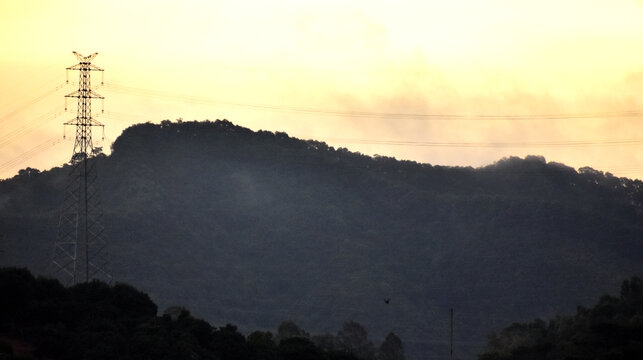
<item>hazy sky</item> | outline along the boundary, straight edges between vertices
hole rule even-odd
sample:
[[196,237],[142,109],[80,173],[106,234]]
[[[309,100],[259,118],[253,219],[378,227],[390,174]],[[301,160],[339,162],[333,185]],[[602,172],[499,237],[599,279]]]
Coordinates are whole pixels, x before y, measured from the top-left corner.
[[[316,139],[364,153],[385,155],[435,164],[483,166],[506,156],[535,154],[576,167],[589,166],[621,176],[643,178],[643,99],[643,2],[634,0],[442,1],[173,1],[51,1],[1,0],[0,13],[0,178],[9,177],[28,165],[46,169],[68,161],[74,144],[62,140],[64,122],[76,116],[73,103],[64,114],[64,95],[75,90],[74,84],[65,85],[65,68],[76,63],[72,50],[85,54],[100,52],[93,64],[105,69],[105,86],[94,89],[106,97],[104,114],[100,114],[101,102],[94,103],[95,117],[106,125],[106,141],[96,143],[106,148],[131,123],[181,118],[185,120],[226,119],[248,128],[287,132],[293,136]],[[510,117],[489,119],[480,115],[504,115]],[[100,74],[93,74],[93,84],[100,85]],[[71,82],[77,81],[78,72],[69,72]],[[100,129],[93,136],[100,141]]]

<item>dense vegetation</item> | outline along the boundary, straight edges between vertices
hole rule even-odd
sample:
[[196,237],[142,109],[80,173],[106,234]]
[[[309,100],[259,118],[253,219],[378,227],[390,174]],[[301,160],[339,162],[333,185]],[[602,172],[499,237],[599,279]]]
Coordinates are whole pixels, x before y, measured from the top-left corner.
[[[157,307],[147,295],[126,284],[118,283],[112,286],[96,281],[65,288],[56,280],[45,278],[34,278],[26,269],[0,268],[0,355],[0,359],[18,359],[18,355],[28,357],[56,359],[194,359],[243,360],[247,359],[276,360],[404,360],[402,341],[391,332],[376,350],[362,324],[349,321],[335,334],[311,335],[289,320],[281,323],[274,334],[269,331],[255,331],[244,337],[234,325],[228,324],[218,328],[192,316],[186,308],[171,307],[161,316],[157,316]],[[477,357],[481,360],[529,360],[600,359],[639,360],[643,354],[643,281],[638,277],[623,282],[619,298],[606,295],[592,308],[578,307],[575,316],[559,316],[547,323],[539,319],[529,323],[514,323],[497,334],[491,332],[484,352]],[[29,352],[15,355],[12,343],[28,344]]]
[[[616,290],[621,279],[643,273],[643,204],[643,183],[584,168],[578,170],[537,157],[503,159],[484,168],[441,167],[378,156],[370,157],[315,141],[290,138],[286,133],[254,132],[226,121],[172,123],[166,120],[160,124],[141,124],[128,128],[113,144],[111,155],[95,157],[102,182],[104,217],[114,277],[143,289],[163,309],[180,303],[211,323],[236,323],[241,330],[270,329],[284,319],[291,319],[317,333],[332,332],[348,319],[362,323],[377,340],[392,331],[404,339],[408,356],[447,356],[449,348],[449,308],[455,308],[456,355],[471,358],[482,348],[487,331],[512,321],[547,318],[589,303],[599,294]],[[0,184],[0,265],[24,266],[42,275],[54,242],[60,198],[68,166],[41,172],[29,168]]]
[[151,359],[284,360],[404,360],[403,347],[400,339],[391,332],[378,348],[374,347],[363,327],[356,322],[346,322],[337,335],[327,334],[311,336],[291,321],[283,321],[275,335],[268,331],[254,331],[246,337],[230,324],[217,328],[202,320],[194,318],[187,309],[179,307],[170,308],[161,316],[157,316],[157,307],[147,295],[128,285],[119,283],[112,286],[96,281],[65,288],[56,280],[33,277],[26,269],[0,268],[0,359],[13,359],[12,340],[30,344],[30,352],[21,356],[52,359]]
[[547,323],[541,319],[530,323],[515,323],[504,329],[498,334],[491,333],[485,351],[479,356],[479,360],[517,360],[540,359],[544,360],[589,359],[640,360],[643,356],[643,281],[639,278],[635,277],[623,283],[619,297],[604,295],[593,308],[578,307],[576,314],[572,316],[559,316]]

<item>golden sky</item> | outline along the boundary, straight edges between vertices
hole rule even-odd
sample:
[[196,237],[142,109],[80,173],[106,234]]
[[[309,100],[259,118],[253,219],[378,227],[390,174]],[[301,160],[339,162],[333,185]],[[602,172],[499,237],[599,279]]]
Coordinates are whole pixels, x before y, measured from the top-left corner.
[[[106,125],[106,140],[96,144],[105,148],[131,123],[181,118],[185,120],[224,119],[255,130],[287,131],[292,136],[317,139],[352,150],[441,165],[483,166],[506,156],[544,155],[547,159],[576,167],[589,166],[621,176],[643,178],[643,104],[643,2],[635,0],[423,1],[195,1],[52,1],[0,0],[0,178],[9,177],[26,166],[48,169],[68,161],[74,144],[62,140],[63,122],[75,117],[73,103],[64,114],[64,94],[74,91],[74,84],[64,85],[66,67],[76,63],[72,50],[86,55],[98,51],[94,64],[105,69],[105,86],[99,86],[100,74],[92,74],[96,92],[105,96],[105,114],[100,114],[101,102],[94,103],[95,117]],[[71,82],[77,81],[78,72],[69,72]],[[483,115],[505,115],[490,120]],[[100,141],[100,130],[93,136]]]

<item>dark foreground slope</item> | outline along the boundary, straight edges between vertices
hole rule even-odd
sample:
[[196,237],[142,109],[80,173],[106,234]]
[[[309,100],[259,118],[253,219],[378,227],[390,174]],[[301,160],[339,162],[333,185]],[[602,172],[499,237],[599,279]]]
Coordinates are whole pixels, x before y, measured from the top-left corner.
[[[408,354],[448,355],[450,307],[456,310],[456,353],[469,356],[483,347],[486,332],[510,321],[552,316],[591,302],[597,295],[617,289],[621,279],[643,273],[643,194],[642,183],[586,169],[580,171],[536,157],[506,159],[482,169],[440,167],[379,157],[373,158],[326,146],[321,142],[296,140],[283,133],[253,132],[226,122],[142,124],[129,128],[114,142],[111,156],[98,158],[114,278],[142,288],[162,307],[184,305],[211,322],[239,324],[242,329],[273,328],[284,319],[292,319],[314,332],[332,331],[347,319],[361,322],[375,338],[394,330],[405,342]],[[61,168],[37,174],[29,170],[0,184],[1,265],[21,265],[43,273],[54,242],[58,204],[67,169]]]

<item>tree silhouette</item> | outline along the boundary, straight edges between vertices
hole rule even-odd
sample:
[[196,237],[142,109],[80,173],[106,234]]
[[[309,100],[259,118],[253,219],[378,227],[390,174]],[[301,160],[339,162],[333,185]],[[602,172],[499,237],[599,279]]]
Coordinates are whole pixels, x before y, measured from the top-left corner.
[[622,283],[620,297],[603,296],[593,308],[587,309],[580,306],[574,316],[559,316],[547,323],[541,320],[525,324],[515,323],[505,328],[499,334],[491,333],[485,351],[479,356],[479,360],[540,359],[616,359],[631,360],[640,359],[643,352],[643,281],[636,276]]
[[338,341],[342,349],[354,355],[360,359],[370,360],[375,358],[375,351],[372,343],[368,337],[368,333],[362,325],[354,321],[349,321],[344,323],[342,328],[337,334]]
[[385,339],[382,343],[379,348],[378,356],[378,360],[405,360],[404,353],[402,342],[400,338],[392,332],[387,335]]
[[291,320],[286,320],[279,324],[277,332],[277,340],[280,342],[287,339],[296,337],[301,338],[308,338],[311,336]]

